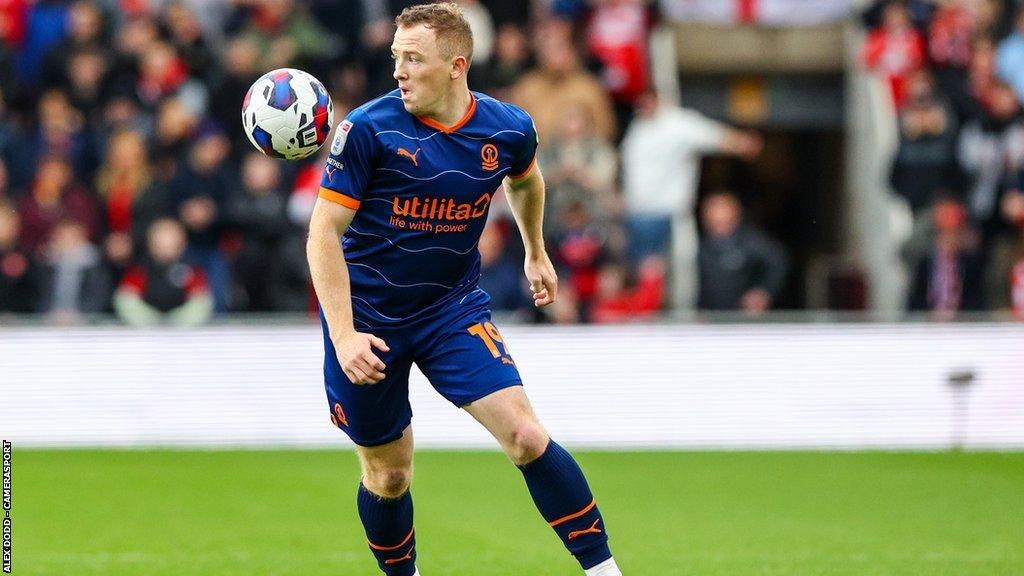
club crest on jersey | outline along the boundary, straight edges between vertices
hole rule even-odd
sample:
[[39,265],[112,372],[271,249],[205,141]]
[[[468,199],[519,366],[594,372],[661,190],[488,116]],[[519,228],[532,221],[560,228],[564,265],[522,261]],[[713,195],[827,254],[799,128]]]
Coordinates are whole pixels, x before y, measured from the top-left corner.
[[494,144],[488,143],[483,146],[481,150],[482,168],[488,171],[493,171],[497,169],[499,164],[498,161],[498,149]]
[[353,125],[349,120],[343,120],[339,125],[336,131],[336,134],[331,146],[331,153],[334,155],[339,155],[343,151],[347,138],[348,133]]

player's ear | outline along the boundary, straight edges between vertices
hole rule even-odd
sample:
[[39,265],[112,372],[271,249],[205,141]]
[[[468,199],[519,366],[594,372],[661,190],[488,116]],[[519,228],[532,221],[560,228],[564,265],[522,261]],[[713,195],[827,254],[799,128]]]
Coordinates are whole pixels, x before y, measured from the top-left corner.
[[452,58],[450,76],[453,80],[466,75],[469,65],[468,59],[462,55]]

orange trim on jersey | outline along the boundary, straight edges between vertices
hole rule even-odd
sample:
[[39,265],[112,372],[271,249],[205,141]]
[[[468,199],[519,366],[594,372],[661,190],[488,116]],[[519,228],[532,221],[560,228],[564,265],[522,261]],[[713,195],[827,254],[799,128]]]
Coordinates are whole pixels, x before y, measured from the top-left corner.
[[430,127],[438,130],[446,134],[454,132],[465,125],[471,119],[475,112],[477,105],[476,98],[470,92],[470,104],[465,114],[460,120],[450,127],[444,125],[437,121],[430,118],[417,116],[418,120]]
[[393,551],[398,549],[404,546],[413,537],[414,533],[414,527],[403,541],[397,545],[389,547],[380,546],[368,541],[369,546],[374,550],[383,551]]
[[354,210],[358,210],[362,202],[360,201],[325,187],[319,187],[319,197],[341,205]]
[[522,178],[528,175],[533,169],[536,164],[537,160],[537,155],[535,151],[533,159],[527,169],[521,173],[516,175],[510,175],[509,177],[514,180]]
[[549,523],[549,526],[554,527],[558,525],[584,515],[596,506],[596,500],[592,500],[592,502],[584,508],[578,512],[566,516],[558,519]]

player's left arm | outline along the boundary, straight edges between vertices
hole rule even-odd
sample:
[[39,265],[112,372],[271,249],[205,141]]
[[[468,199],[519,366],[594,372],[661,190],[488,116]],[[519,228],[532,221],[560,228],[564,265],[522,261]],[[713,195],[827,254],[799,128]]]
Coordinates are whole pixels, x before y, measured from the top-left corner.
[[504,181],[505,191],[523,240],[526,254],[524,270],[531,287],[535,306],[539,307],[548,305],[555,301],[557,290],[557,276],[545,248],[542,230],[545,195],[545,184],[540,170],[535,161],[525,175],[516,178],[506,177]]

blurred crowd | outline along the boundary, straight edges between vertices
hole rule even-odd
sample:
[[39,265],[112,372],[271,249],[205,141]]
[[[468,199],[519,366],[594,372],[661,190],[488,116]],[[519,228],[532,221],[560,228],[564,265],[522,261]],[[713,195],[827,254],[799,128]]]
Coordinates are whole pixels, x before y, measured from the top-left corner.
[[914,228],[903,255],[913,276],[907,307],[949,318],[964,310],[1014,310],[1024,316],[1024,93],[1024,2],[1012,0],[911,0],[875,2],[863,16],[869,30],[862,58],[864,66],[886,78],[899,126],[899,147],[892,164],[891,186],[906,202],[914,216]]
[[[305,162],[281,162],[263,156],[248,143],[241,127],[240,102],[251,83],[266,71],[285,66],[306,70],[325,82],[332,94],[337,121],[354,107],[394,88],[390,50],[394,16],[412,1],[389,0],[1,0],[0,5],[0,313],[38,313],[56,322],[76,322],[96,313],[114,313],[132,325],[203,323],[215,314],[237,312],[311,312],[316,307],[305,259],[305,228],[315,200],[326,151]],[[469,86],[525,107],[534,117],[541,142],[539,155],[549,188],[544,237],[562,278],[559,304],[543,314],[533,310],[522,270],[521,244],[507,206],[497,203],[480,245],[484,286],[494,297],[494,308],[529,320],[566,322],[611,321],[651,317],[667,309],[744,310],[755,315],[771,308],[787,280],[787,256],[777,243],[746,223],[738,197],[724,189],[697,203],[700,159],[705,154],[727,154],[750,160],[760,154],[762,139],[663,101],[651,87],[649,37],[659,15],[656,5],[638,0],[524,2],[509,0],[460,0],[476,38]]]

